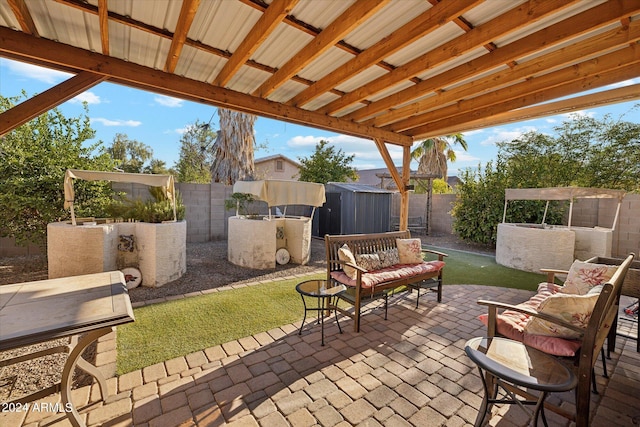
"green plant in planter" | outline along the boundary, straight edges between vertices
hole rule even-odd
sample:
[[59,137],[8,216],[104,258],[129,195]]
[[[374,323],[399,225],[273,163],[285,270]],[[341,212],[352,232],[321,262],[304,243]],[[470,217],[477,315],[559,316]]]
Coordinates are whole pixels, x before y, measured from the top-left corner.
[[[152,198],[144,201],[139,199],[132,200],[125,197],[120,201],[114,201],[108,208],[109,215],[115,218],[121,218],[126,221],[130,220],[151,223],[160,223],[164,221],[171,221],[174,219],[173,206],[161,187],[149,187],[149,192]],[[184,219],[186,210],[180,193],[176,191],[176,217],[179,222]]]
[[257,212],[248,212],[249,208],[255,200],[252,194],[246,193],[239,193],[238,192],[231,194],[231,198],[225,200],[225,210],[236,210],[236,215],[244,215],[249,219],[256,218],[260,216]]

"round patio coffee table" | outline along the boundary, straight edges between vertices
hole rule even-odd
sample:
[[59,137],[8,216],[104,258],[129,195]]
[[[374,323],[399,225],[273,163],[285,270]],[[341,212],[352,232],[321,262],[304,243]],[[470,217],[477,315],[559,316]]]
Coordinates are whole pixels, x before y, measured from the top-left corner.
[[[478,367],[484,388],[484,398],[475,423],[476,427],[482,426],[494,403],[519,404],[523,409],[525,405],[535,405],[535,410],[533,414],[535,427],[541,412],[544,425],[548,426],[544,411],[544,401],[550,392],[563,392],[575,388],[577,384],[577,378],[574,373],[555,358],[547,354],[516,341],[504,338],[472,338],[466,343],[465,351],[468,356]],[[508,389],[509,385],[540,391],[537,400],[521,400],[516,398],[515,393]],[[508,397],[497,399],[498,386],[502,387]]]
[[[333,310],[335,314],[340,334],[342,331],[337,317],[337,313],[333,299],[346,290],[346,286],[342,285],[335,286],[327,288],[327,280],[308,280],[300,283],[296,286],[296,290],[301,296],[304,308],[304,317],[299,332],[300,336],[306,319],[307,312],[312,311],[317,311],[320,319],[321,327],[321,345],[324,346],[324,312],[327,310]],[[308,307],[305,297],[316,299],[316,307]]]

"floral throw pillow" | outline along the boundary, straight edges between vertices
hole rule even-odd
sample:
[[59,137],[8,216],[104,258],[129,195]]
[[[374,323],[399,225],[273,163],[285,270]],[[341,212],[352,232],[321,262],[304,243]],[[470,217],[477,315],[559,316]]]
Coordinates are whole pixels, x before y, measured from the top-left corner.
[[[343,246],[339,248],[338,252],[338,256],[339,260],[348,262],[354,265],[357,265],[354,255],[346,243]],[[343,265],[343,270],[346,275],[352,279],[356,279],[357,271],[355,268],[345,265]]]
[[[550,296],[542,301],[537,310],[538,312],[547,314],[561,319],[579,327],[586,327],[589,321],[600,293],[594,292],[586,295],[574,295],[559,293]],[[551,336],[569,339],[576,339],[581,337],[580,333],[533,316],[523,329],[525,333],[536,335]]]
[[376,254],[357,254],[356,257],[356,261],[358,266],[368,271],[377,270],[381,268],[381,262],[379,256]]
[[381,268],[389,267],[400,263],[398,249],[394,247],[393,249],[389,249],[382,251],[378,251],[377,254],[380,259],[381,264]]
[[617,269],[617,266],[589,263],[576,260],[571,266],[565,282],[560,291],[561,293],[577,295],[584,295],[588,293],[591,288],[602,283],[609,281]]
[[421,249],[421,240],[418,238],[413,238],[411,239],[396,239],[396,245],[398,250],[399,258],[399,262],[402,264],[414,264],[423,262],[422,254]]

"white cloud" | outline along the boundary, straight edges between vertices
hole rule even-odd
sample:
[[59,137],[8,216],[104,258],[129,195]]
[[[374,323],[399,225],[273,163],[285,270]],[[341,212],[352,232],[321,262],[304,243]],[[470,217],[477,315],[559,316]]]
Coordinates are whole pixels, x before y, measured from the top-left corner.
[[158,104],[163,106],[172,108],[181,107],[183,106],[184,100],[177,98],[161,95],[159,95],[154,97],[154,101]]
[[480,143],[481,146],[490,146],[494,145],[498,142],[509,141],[516,139],[525,133],[532,131],[539,131],[538,127],[532,126],[522,126],[524,127],[512,128],[506,128],[500,127],[492,129],[490,134],[483,140]]
[[479,157],[474,156],[467,152],[463,150],[454,150],[456,156],[456,160],[455,163],[473,162],[477,162],[481,160]]
[[25,78],[30,78],[49,84],[56,84],[59,82],[69,79],[73,75],[63,72],[29,64],[15,61],[7,60],[6,62],[10,71]]
[[140,126],[143,122],[132,120],[114,120],[103,118],[91,118],[91,123],[95,122],[100,123],[105,126],[111,127],[116,126],[131,127],[135,127]]
[[[374,142],[370,140],[347,135],[327,136],[315,136],[309,135],[305,136],[299,135],[292,138],[287,141],[287,146],[296,149],[305,149],[307,152],[309,148],[314,148],[316,144],[323,140],[327,141],[338,149],[340,149],[347,155],[354,155],[354,166],[359,169],[363,169],[364,161],[369,161],[374,160],[378,162],[381,160],[381,156]],[[402,161],[402,148],[396,145],[391,144],[387,144],[387,148],[391,157],[395,161]]]
[[560,115],[562,117],[571,119],[573,116],[580,117],[588,117],[592,118],[596,116],[597,114],[596,112],[592,111],[581,110],[577,110],[569,113],[564,113]]
[[78,95],[70,100],[69,102],[78,104],[84,102],[86,102],[91,105],[92,104],[100,104],[101,100],[99,96],[92,92],[88,91],[87,91]]

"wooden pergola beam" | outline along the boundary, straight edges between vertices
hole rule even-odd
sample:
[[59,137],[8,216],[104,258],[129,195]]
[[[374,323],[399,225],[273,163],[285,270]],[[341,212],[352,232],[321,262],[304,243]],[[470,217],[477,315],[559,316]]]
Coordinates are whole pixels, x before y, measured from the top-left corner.
[[370,66],[387,57],[421,37],[439,28],[475,6],[481,0],[452,0],[439,3],[391,34],[353,58],[291,99],[287,105],[302,106],[333,88],[340,83],[352,77],[355,70],[360,70]]
[[462,113],[421,126],[412,129],[408,132],[416,138],[423,138],[427,135],[444,135],[443,130],[456,128],[468,122],[487,118],[494,115],[548,101],[580,92],[616,83],[637,77],[638,63],[637,61],[629,65],[610,71],[597,74],[595,78],[586,78],[571,82],[548,89],[539,90],[528,95],[472,111]]
[[225,86],[236,73],[290,12],[299,0],[274,0],[269,6],[250,31],[213,81],[212,84],[216,86]]
[[625,102],[636,99],[640,99],[640,84],[635,84],[592,94],[579,96],[564,100],[546,103],[545,104],[522,108],[517,110],[493,114],[489,117],[481,118],[476,120],[468,121],[463,124],[455,124],[448,128],[444,127],[438,129],[433,133],[427,133],[421,136],[423,138],[431,138],[437,136],[495,126],[537,118],[567,113],[579,110],[617,103]]
[[[577,0],[568,1],[564,0],[531,0],[526,3],[518,6],[493,19],[430,51],[386,74],[354,90],[342,97],[326,105],[322,110],[325,114],[333,114],[351,105],[388,88],[401,83],[407,79],[434,68],[451,59],[483,46],[492,41],[513,32],[554,12],[570,5]],[[349,115],[352,120],[360,120],[360,114],[380,111],[389,107],[380,100]],[[411,93],[415,86],[401,92],[406,101],[412,100]],[[399,98],[390,96],[382,100]]]
[[165,67],[165,71],[172,73],[174,72],[191,26],[200,3],[200,0],[182,0],[181,9],[167,57]]
[[110,45],[109,40],[108,7],[107,0],[98,0],[98,15],[99,19],[100,35],[102,50],[102,54],[108,56],[110,52],[109,45]]
[[402,146],[411,146],[414,141],[411,137],[310,111],[296,108],[176,75],[100,54],[49,40],[40,39],[4,27],[0,29],[0,54],[5,54],[22,61],[27,62],[36,57],[38,62],[51,68],[73,69],[79,72],[83,70],[103,75],[111,81],[158,93],[265,117],[342,133],[369,139],[381,138],[390,143]]
[[625,17],[640,11],[640,2],[607,2],[532,34],[517,40],[490,53],[453,68],[420,83],[381,99],[344,117],[358,121],[400,104],[409,102],[414,99],[424,96],[484,71],[488,71],[499,66],[512,59],[521,58],[553,45],[579,36],[586,31],[613,23]]
[[27,6],[26,5],[24,0],[7,0],[8,3],[14,15],[18,21],[23,32],[36,36],[39,36],[38,32],[32,17]]
[[[633,45],[593,59],[569,66],[559,70],[536,77],[531,77],[520,83],[494,90],[473,98],[459,101],[451,105],[419,115],[401,123],[402,127],[410,132],[421,128],[427,119],[432,123],[462,114],[473,115],[476,111],[485,109],[489,107],[525,97],[532,94],[538,93],[543,90],[549,91],[556,87],[565,85],[571,82],[599,79],[600,74],[640,63],[640,48],[635,42]],[[391,130],[397,131],[399,126],[390,126]],[[416,123],[415,125],[407,127],[408,122]]]
[[265,98],[297,73],[313,60],[318,57],[332,47],[354,28],[384,7],[391,0],[358,0],[320,33],[281,67],[254,92],[253,95]]
[[428,98],[376,117],[363,123],[376,126],[387,126],[387,130],[402,131],[416,125],[417,117],[448,104],[494,90],[516,81],[530,78],[540,73],[541,69],[555,69],[572,63],[576,60],[609,50],[618,48],[640,40],[640,21],[635,21],[628,26],[614,29],[526,62],[517,64],[511,69],[496,72],[474,82],[462,85],[443,92],[439,92]]
[[106,76],[85,71],[31,98],[0,114],[0,137],[19,126],[61,104],[83,92],[89,88],[105,80]]

